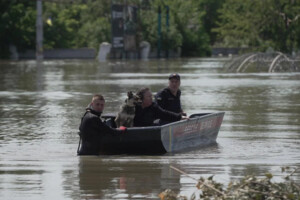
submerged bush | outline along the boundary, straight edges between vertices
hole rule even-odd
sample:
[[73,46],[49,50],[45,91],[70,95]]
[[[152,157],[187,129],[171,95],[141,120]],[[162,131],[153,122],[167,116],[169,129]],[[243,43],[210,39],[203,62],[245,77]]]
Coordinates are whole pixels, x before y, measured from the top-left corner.
[[[197,186],[197,191],[189,198],[185,196],[181,196],[177,194],[172,190],[168,189],[163,192],[159,194],[160,200],[185,200],[189,199],[196,200],[194,199],[212,200],[210,199],[219,200],[238,200],[242,199],[265,200],[300,200],[300,186],[292,180],[290,178],[295,172],[299,168],[295,168],[292,173],[285,177],[285,182],[276,183],[271,181],[273,175],[270,173],[266,173],[264,178],[260,178],[253,176],[246,176],[242,179],[238,181],[230,182],[226,188],[222,184],[217,182],[213,180],[213,176],[206,179],[202,177],[198,180]],[[290,168],[282,168],[282,172],[288,169]]]

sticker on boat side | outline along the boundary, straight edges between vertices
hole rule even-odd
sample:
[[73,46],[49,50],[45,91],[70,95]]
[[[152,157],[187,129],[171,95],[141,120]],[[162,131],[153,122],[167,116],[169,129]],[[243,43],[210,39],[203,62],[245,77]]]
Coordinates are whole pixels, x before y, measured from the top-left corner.
[[223,116],[218,116],[220,117],[215,117],[205,120],[207,121],[198,122],[201,120],[194,120],[190,121],[187,123],[173,127],[172,129],[174,137],[178,137],[185,136],[185,135],[198,133],[201,131],[208,129],[212,129],[220,127],[223,119]]

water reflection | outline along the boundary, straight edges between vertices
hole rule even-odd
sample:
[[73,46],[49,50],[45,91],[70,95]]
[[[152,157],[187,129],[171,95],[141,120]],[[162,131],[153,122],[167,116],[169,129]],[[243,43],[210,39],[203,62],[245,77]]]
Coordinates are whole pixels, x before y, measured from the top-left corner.
[[124,158],[120,159],[112,157],[101,159],[93,157],[81,157],[79,161],[79,183],[81,198],[112,199],[117,199],[145,198],[149,199],[150,198],[157,199],[157,195],[166,188],[173,188],[178,189],[178,185],[180,176],[178,173],[174,173],[169,167],[169,164],[164,164],[154,161],[139,161],[135,158]]

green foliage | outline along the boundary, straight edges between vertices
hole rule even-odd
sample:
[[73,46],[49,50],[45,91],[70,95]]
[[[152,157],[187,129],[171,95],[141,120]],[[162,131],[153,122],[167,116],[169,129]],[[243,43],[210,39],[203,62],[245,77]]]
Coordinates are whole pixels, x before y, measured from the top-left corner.
[[[161,6],[161,50],[182,48],[182,56],[206,56],[210,54],[212,45],[226,47],[245,47],[262,51],[270,47],[278,51],[289,53],[300,49],[300,0],[247,0],[243,1],[229,0],[190,0],[186,1],[178,0],[127,0],[127,5],[135,5],[139,7],[138,18],[137,35],[138,41],[146,40],[150,43],[153,49],[157,48],[159,38],[158,33],[158,7]],[[43,6],[44,48],[69,48],[92,47],[98,49],[100,42],[111,42],[111,14],[110,10],[111,0],[73,0],[72,2],[44,1]],[[36,1],[12,0],[1,0],[0,5],[0,57],[9,57],[9,45],[15,45],[20,50],[35,49]],[[166,26],[166,6],[169,6],[169,27]],[[122,0],[114,0],[113,2],[124,4]]]
[[[277,199],[288,200],[296,200],[300,199],[300,186],[292,180],[287,180],[283,182],[276,183],[271,181],[273,175],[270,173],[266,173],[266,178],[259,178],[255,176],[244,176],[241,180],[230,182],[225,188],[224,185],[213,180],[213,176],[206,179],[202,177],[199,180],[197,186],[196,184],[197,190],[193,194],[191,199],[203,199],[207,200],[212,199],[226,200],[245,199],[250,199],[263,200],[268,199],[273,200]],[[188,199],[187,197],[178,195],[173,190],[167,189],[158,195],[161,200],[165,199],[180,200],[184,199]],[[295,172],[298,168],[295,168],[294,171]]]
[[220,19],[220,14],[219,16],[218,11],[222,6],[224,2],[224,0],[202,0],[198,1],[195,1],[195,6],[203,13],[200,20],[203,24],[204,30],[206,32],[210,39],[210,44],[212,45],[216,42],[217,36],[217,34],[216,33],[212,31],[212,29],[217,27],[217,23]]
[[95,1],[91,0],[88,0],[81,4],[81,1],[77,1],[73,4],[65,4],[49,2],[45,3],[44,19],[52,18],[52,25],[46,24],[45,29],[45,39],[44,43],[46,48],[74,48],[87,47],[98,48],[100,43],[106,41],[110,41],[111,28],[110,23],[110,1],[108,0]]
[[272,47],[276,50],[289,53],[295,49],[299,49],[300,45],[299,41],[300,39],[300,12],[299,14],[300,6],[300,2],[292,0],[287,1],[283,0],[267,0],[263,1],[259,0],[249,0],[241,1],[229,0],[224,2],[223,6],[219,11],[221,19],[218,24],[219,27],[215,28],[214,31],[219,34],[220,43],[225,46],[232,47],[249,47],[256,48],[259,50],[264,50],[268,47]]
[[[151,10],[142,10],[140,15],[141,21],[141,27],[143,39],[149,41],[152,47],[156,48],[158,39],[158,15],[157,11],[159,6],[161,7],[161,18],[162,26],[161,24],[162,38],[162,49],[175,49],[181,47],[183,56],[204,56],[209,55],[210,51],[210,47],[209,43],[210,39],[202,23],[202,19],[205,13],[200,6],[199,1],[194,0],[192,1],[170,0],[161,1],[159,0],[155,0],[150,3]],[[170,7],[169,8],[169,27],[166,26],[166,6]]]
[[[201,6],[197,0],[190,1],[170,0],[162,1],[158,0],[148,1],[132,1],[126,3],[136,5],[141,8],[139,14],[138,33],[137,33],[139,41],[145,40],[150,42],[152,48],[156,48],[158,41],[157,21],[158,17],[157,10],[160,5],[162,9],[162,13],[161,17],[162,21],[161,35],[162,41],[161,45],[162,50],[171,49],[182,48],[184,56],[192,55],[196,56],[203,55],[208,55],[210,51],[209,42],[210,39],[202,23],[204,12],[199,6]],[[110,9],[111,0],[75,0],[73,4],[67,3],[43,2],[44,39],[44,48],[67,48],[90,47],[98,48],[100,43],[106,41],[110,42],[111,38]],[[35,34],[29,34],[29,37],[22,29],[15,34],[26,36],[26,41],[31,43],[31,48],[34,48],[35,40]],[[32,2],[30,8],[33,12],[31,21],[32,25],[25,26],[33,32],[35,32],[35,6]],[[169,15],[169,27],[166,26],[166,6],[169,6],[170,10]],[[23,3],[15,1],[15,6],[22,6]],[[23,8],[19,8],[20,11],[28,13]],[[28,48],[22,44],[17,44],[17,46]],[[15,15],[16,18],[21,19],[19,15]],[[15,37],[12,41],[19,41]],[[14,11],[9,8],[10,12]]]
[[229,0],[224,3],[222,8],[223,9],[219,10],[221,17],[221,21],[222,22],[218,23],[219,27],[214,29],[214,31],[218,32],[222,38],[223,45],[230,47],[234,47],[238,46],[239,47],[248,46],[252,43],[257,43],[258,39],[258,32],[255,26],[253,27],[254,23],[251,23],[251,21],[255,21],[255,19],[260,17],[252,18],[252,14],[256,8],[252,3],[248,3],[248,4],[233,0]]
[[99,44],[102,42],[111,42],[111,28],[110,21],[111,17],[110,8],[110,0],[103,0],[99,1],[87,0],[86,3],[86,9],[81,13],[81,17],[80,22],[82,26],[81,27],[76,38],[76,47],[88,47],[99,48]]
[[76,37],[77,39],[78,32],[82,26],[80,22],[82,12],[87,9],[87,5],[75,4],[69,5],[44,2],[44,10],[43,14],[44,22],[48,19],[51,19],[52,24],[44,23],[44,44],[45,48],[69,48],[76,47],[77,42]]
[[111,31],[110,22],[105,18],[102,17],[95,20],[93,22],[89,21],[83,24],[81,28],[78,33],[78,37],[76,39],[77,43],[76,47],[88,47],[99,48],[99,45],[101,42],[110,41],[111,35],[110,37]]
[[9,45],[13,45],[17,46],[19,50],[29,49],[33,49],[35,46],[35,19],[36,13],[35,8],[35,4],[33,1],[11,0],[2,0],[0,3],[0,46],[1,46],[0,51],[0,56],[1,58],[9,56]]
[[270,173],[266,173],[265,175],[268,179],[272,179],[273,175]]
[[173,16],[177,27],[182,36],[183,40],[182,47],[182,55],[185,56],[191,55],[192,56],[202,56],[207,55],[210,50],[209,47],[209,38],[207,34],[204,30],[203,24],[201,23],[201,19],[204,14],[204,12],[200,10],[200,8],[196,6],[196,1],[182,1],[178,0],[173,2],[172,8],[173,12]]
[[152,9],[150,10],[141,10],[140,13],[140,29],[141,40],[145,40],[151,43],[152,48],[157,48],[158,38],[159,40],[158,31],[158,15],[157,11],[159,6],[161,6],[161,24],[162,44],[162,50],[165,50],[166,48],[170,49],[174,49],[182,45],[182,36],[176,27],[176,25],[170,11],[169,23],[169,27],[167,29],[166,24],[166,8],[162,5],[160,5],[160,1],[153,1],[151,5]]

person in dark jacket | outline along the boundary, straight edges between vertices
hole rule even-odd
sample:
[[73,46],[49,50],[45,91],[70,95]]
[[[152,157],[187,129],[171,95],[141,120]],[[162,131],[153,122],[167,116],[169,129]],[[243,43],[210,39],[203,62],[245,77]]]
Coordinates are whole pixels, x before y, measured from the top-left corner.
[[100,118],[102,112],[104,111],[105,101],[103,96],[99,94],[93,95],[92,101],[86,110],[85,114],[83,115],[79,129],[80,131],[81,144],[80,149],[78,148],[77,155],[98,155],[101,150],[101,146],[103,145],[102,137],[113,137],[123,133],[125,130],[114,129],[106,125]]
[[137,94],[141,100],[142,102],[141,104],[136,106],[135,109],[134,126],[137,127],[153,126],[156,119],[160,119],[171,122],[178,121],[182,119],[187,119],[179,113],[175,113],[168,111],[165,110],[158,106],[156,103],[152,102],[152,93],[150,89],[148,88],[142,88]]
[[158,92],[155,96],[155,102],[162,108],[169,111],[177,113],[182,113],[180,114],[185,115],[187,114],[183,112],[181,105],[181,99],[180,101],[181,92],[179,88],[181,83],[179,74],[175,73],[169,76],[169,83],[168,87],[165,88]]

